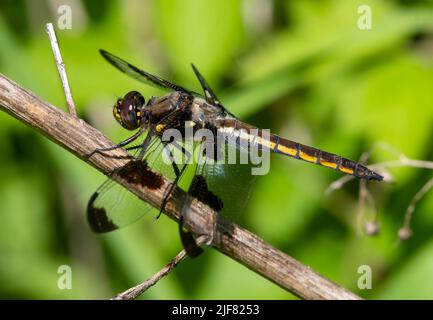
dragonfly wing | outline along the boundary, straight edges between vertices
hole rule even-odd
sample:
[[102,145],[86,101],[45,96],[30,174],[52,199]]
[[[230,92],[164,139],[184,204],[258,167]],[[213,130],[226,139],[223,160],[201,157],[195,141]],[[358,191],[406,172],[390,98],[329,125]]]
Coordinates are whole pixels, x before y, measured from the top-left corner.
[[[103,233],[115,230],[128,225],[136,221],[152,209],[151,205],[143,201],[136,196],[121,185],[109,178],[97,190],[91,197],[88,203],[87,210],[87,220],[92,230],[97,233]],[[130,171],[128,163],[126,166],[117,170],[115,174],[120,175],[127,175]]]
[[255,176],[251,176],[251,166],[246,164],[234,164],[230,165],[220,164],[215,164],[213,165],[207,165],[205,179],[208,189],[218,198],[208,197],[208,202],[222,207],[220,208],[219,213],[228,218],[235,221],[241,216],[245,209],[248,202],[255,179]]
[[158,76],[156,76],[140,69],[120,58],[100,48],[100,54],[111,64],[121,71],[125,73],[131,77],[141,82],[161,89],[178,91],[190,94],[198,94],[188,90],[178,85],[172,83]]
[[[193,196],[206,203],[221,214],[233,220],[237,219],[243,212],[247,204],[256,176],[252,175],[252,164],[248,162],[244,164],[239,161],[241,159],[248,159],[248,150],[243,149],[229,143],[225,143],[215,149],[220,158],[216,162],[214,157],[202,156],[196,170],[195,182],[197,190],[193,192]],[[231,162],[229,158],[230,152],[234,152],[236,156],[236,161]]]
[[[220,214],[229,218],[234,221],[241,215],[245,208],[248,201],[251,189],[255,180],[255,176],[251,175],[251,165],[247,164],[229,164],[225,158],[223,163],[210,163],[210,160],[203,156],[197,165],[195,174],[190,184],[188,191],[188,195],[182,207],[179,229],[180,237],[184,248],[190,257],[198,257],[203,251],[197,244],[193,236],[190,232],[183,229],[184,219],[187,219],[188,211],[193,199],[195,198],[204,203]],[[248,151],[239,149],[238,153],[246,152]],[[225,144],[224,148],[229,147]]]
[[195,64],[191,64],[193,70],[197,78],[198,79],[203,90],[206,101],[211,104],[217,106],[221,106],[219,99],[218,99],[209,85],[194,65]]
[[[172,167],[161,160],[161,154],[164,150],[164,146],[158,137],[153,137],[146,151],[143,161],[132,160],[123,167],[117,169],[109,175],[112,176],[102,184],[91,197],[88,203],[87,210],[87,220],[93,231],[97,233],[103,233],[115,230],[131,224],[139,219],[153,208],[152,206],[136,196],[121,185],[110,178],[116,175],[126,179],[137,181],[144,183],[150,188],[157,188],[161,182],[161,176],[162,174],[170,178],[174,175]],[[140,152],[142,147],[140,143],[136,145],[128,147],[127,150],[135,150],[132,154],[135,159]],[[157,171],[157,173],[153,173],[150,169]]]

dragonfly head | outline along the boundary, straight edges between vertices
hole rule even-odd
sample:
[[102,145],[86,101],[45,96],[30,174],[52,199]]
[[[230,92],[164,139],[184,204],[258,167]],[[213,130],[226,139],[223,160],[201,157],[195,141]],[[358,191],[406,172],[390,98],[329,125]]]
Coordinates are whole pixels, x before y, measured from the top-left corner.
[[144,115],[145,99],[139,92],[135,91],[131,91],[126,94],[123,98],[119,98],[113,108],[113,114],[117,122],[123,127],[128,130],[134,130],[140,127]]

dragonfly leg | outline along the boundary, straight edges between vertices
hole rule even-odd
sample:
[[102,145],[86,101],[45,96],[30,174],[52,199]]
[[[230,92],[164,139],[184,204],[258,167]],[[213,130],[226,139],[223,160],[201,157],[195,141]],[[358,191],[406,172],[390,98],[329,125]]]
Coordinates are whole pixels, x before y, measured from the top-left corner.
[[164,145],[164,150],[166,151],[168,156],[170,157],[173,169],[174,172],[176,177],[167,192],[165,196],[158,215],[157,218],[158,219],[164,210],[169,198],[169,197],[173,191],[175,186],[177,186],[177,185],[187,166],[190,161],[191,157],[191,155],[184,147],[180,145],[175,142],[172,142],[172,145],[179,149],[183,154],[187,157],[186,162],[182,167],[180,170],[179,167],[174,160],[172,152],[165,146]]
[[[195,257],[201,254],[203,251],[197,244],[193,236],[190,232],[186,231],[183,229],[185,218],[187,214],[187,210],[192,200],[190,193],[189,191],[186,197],[186,201],[183,205],[179,220],[179,232],[182,244],[187,253],[191,257]],[[165,145],[164,149],[165,151],[172,161],[173,169],[176,177],[170,187],[166,193],[158,215],[156,218],[158,219],[164,210],[170,196],[174,189],[177,185],[185,170],[191,158],[191,153],[186,150],[183,146],[179,145],[175,142],[172,142],[172,145],[179,149],[187,158],[185,163],[179,170],[179,166],[174,161],[172,152]]]
[[88,159],[96,153],[101,153],[118,149],[123,147],[129,144],[134,141],[142,134],[143,130],[141,129],[138,131],[132,136],[120,142],[116,145],[112,147],[104,148],[97,148],[88,155]]
[[151,129],[146,137],[141,145],[140,144],[141,150],[137,158],[137,160],[141,161],[143,159],[149,145],[154,135],[154,133]]
[[126,151],[135,150],[141,148],[141,145],[137,145],[139,146],[134,146],[125,148]]
[[178,168],[175,170],[178,172],[174,180],[167,191],[165,196],[164,197],[163,202],[160,209],[159,213],[156,218],[158,220],[164,210],[170,196],[173,191],[175,186],[177,186],[178,183],[181,177],[187,166],[187,164],[184,164],[180,170],[179,169],[177,165],[173,163],[173,169],[174,167]]
[[[204,178],[204,170],[206,163],[202,164],[199,158],[196,170],[195,175],[189,187],[186,201],[184,202],[179,220],[179,232],[182,243],[188,255],[193,258],[199,256],[204,250],[198,245],[191,232],[185,231],[183,227],[192,201],[194,198],[198,198],[200,201],[204,201],[216,211],[221,210],[222,206],[217,199],[208,188]],[[206,162],[206,155],[202,154],[205,160]],[[212,242],[213,235],[210,237]],[[215,224],[215,220],[211,223]]]

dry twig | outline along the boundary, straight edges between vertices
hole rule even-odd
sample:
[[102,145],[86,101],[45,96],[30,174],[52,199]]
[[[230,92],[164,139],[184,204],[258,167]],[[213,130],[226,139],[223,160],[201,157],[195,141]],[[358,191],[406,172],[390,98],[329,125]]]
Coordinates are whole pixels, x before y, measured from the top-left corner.
[[66,100],[69,112],[71,115],[76,116],[77,114],[71,91],[69,85],[64,62],[63,62],[55,32],[52,23],[48,23],[46,26],[52,49],[57,68],[59,73]]
[[[143,293],[148,289],[155,284],[170,272],[181,262],[187,257],[187,253],[185,249],[182,249],[176,257],[172,259],[169,263],[151,277],[144,282],[129,289],[117,295],[113,300],[132,300],[136,298]],[[196,241],[197,245],[200,246],[207,242],[207,236],[200,236]]]

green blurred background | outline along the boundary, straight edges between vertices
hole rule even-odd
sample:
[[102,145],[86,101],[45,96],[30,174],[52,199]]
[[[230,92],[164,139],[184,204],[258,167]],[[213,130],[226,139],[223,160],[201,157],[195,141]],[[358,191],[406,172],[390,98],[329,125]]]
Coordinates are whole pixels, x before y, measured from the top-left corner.
[[[107,64],[98,54],[98,48],[104,48],[143,68],[198,91],[199,87],[189,66],[194,61],[229,110],[244,120],[294,140],[355,159],[378,142],[384,142],[412,158],[428,160],[433,158],[433,1],[338,0],[332,1],[269,1],[263,0],[225,1],[164,0],[160,1],[29,1],[0,0],[0,71],[47,101],[66,110],[66,106],[44,24],[58,21],[58,5],[67,4],[72,7],[72,30],[56,30],[79,115],[117,142],[129,135],[112,118],[111,107],[115,98],[135,88],[147,96],[160,93],[123,75]],[[106,235],[93,235],[85,222],[85,208],[88,198],[103,180],[104,176],[36,132],[0,111],[0,298],[71,299],[107,298],[146,279],[166,263],[181,249],[176,225],[164,216],[157,221],[150,215],[129,227]],[[397,245],[397,233],[410,200],[432,175],[430,171],[411,168],[396,168],[391,171],[396,179],[395,184],[370,184],[379,215],[380,233],[375,237],[358,232],[356,221],[358,209],[358,184],[354,181],[330,195],[324,195],[327,186],[342,175],[334,171],[279,156],[271,156],[271,173],[258,179],[245,212],[238,222],[270,243],[343,286],[366,298],[379,299],[412,298],[433,299],[433,193],[427,194],[417,206],[412,225],[413,237]],[[199,259],[187,261],[143,295],[142,299],[290,299],[294,296],[216,251],[208,250]],[[357,286],[359,265],[370,265],[373,271],[372,290],[360,290]],[[372,30],[360,30],[357,26],[358,6],[368,4],[372,10]],[[57,268],[65,264],[72,267],[72,290],[59,290]],[[374,152],[371,163],[391,159],[388,152]],[[366,207],[367,219],[373,215],[372,208]]]

